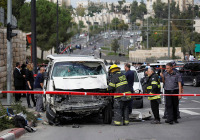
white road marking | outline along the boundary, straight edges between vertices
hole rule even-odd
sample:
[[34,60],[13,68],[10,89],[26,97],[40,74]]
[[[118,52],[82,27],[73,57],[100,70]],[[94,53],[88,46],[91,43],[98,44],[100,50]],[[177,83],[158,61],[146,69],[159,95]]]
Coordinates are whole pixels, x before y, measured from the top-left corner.
[[200,103],[200,101],[192,100],[193,102]]
[[181,109],[179,109],[180,112],[185,113],[191,115],[200,115],[200,113],[195,112],[187,110]]
[[[198,109],[196,110],[200,109],[200,108],[178,108],[181,110],[189,110],[187,109],[191,110],[195,110]],[[161,109],[166,109],[164,108],[158,108]]]

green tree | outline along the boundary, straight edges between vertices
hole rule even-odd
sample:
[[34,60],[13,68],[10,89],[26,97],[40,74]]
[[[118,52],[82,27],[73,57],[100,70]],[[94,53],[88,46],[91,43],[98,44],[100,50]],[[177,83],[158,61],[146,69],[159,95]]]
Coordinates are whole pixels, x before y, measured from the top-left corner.
[[12,14],[17,18],[15,19],[19,19],[20,14],[20,10],[23,5],[24,5],[25,1],[26,0],[13,0],[12,3]]
[[112,2],[111,7],[111,8],[110,12],[114,12],[114,4]]
[[111,47],[112,49],[115,53],[116,55],[116,53],[120,47],[118,40],[119,39],[114,39],[111,44]]
[[[41,59],[43,59],[43,52],[51,49],[56,46],[56,8],[57,4],[44,0],[37,0],[36,7],[37,16],[36,19],[36,33],[37,45],[42,51],[41,55]],[[72,19],[69,11],[60,7],[59,8],[59,42],[65,42],[72,36],[72,32],[68,33],[67,31],[71,26],[72,25],[71,21]],[[30,3],[25,3],[20,10],[20,19],[18,20],[19,26],[20,29],[24,31],[29,32],[31,31],[31,15],[30,17],[31,11],[31,7]]]
[[82,16],[82,18],[85,14],[85,8],[81,7],[77,7],[76,10],[76,12],[78,16]]
[[117,25],[117,29],[120,30],[128,30],[128,24],[126,24],[125,25],[124,20],[121,20],[119,24]]
[[83,22],[84,21],[79,21],[79,28],[85,28],[85,26]]
[[117,31],[118,29],[118,25],[120,24],[120,20],[117,18],[113,18],[113,20],[111,22],[112,29],[115,29],[115,27]]
[[6,12],[7,10],[7,0],[0,0],[0,7],[4,8]]
[[99,14],[104,7],[103,6],[103,5],[96,6],[94,3],[90,3],[89,8],[88,6],[88,10],[89,14],[87,15],[94,16],[94,12],[95,13],[99,12]]
[[137,1],[133,1],[132,5],[131,6],[131,11],[130,18],[131,22],[135,22],[137,18],[138,12],[139,11],[138,8],[138,2]]

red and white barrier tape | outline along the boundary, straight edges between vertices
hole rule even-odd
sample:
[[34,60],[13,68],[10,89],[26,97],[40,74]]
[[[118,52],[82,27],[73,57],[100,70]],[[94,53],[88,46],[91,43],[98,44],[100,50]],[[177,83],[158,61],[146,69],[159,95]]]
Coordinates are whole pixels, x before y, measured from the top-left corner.
[[0,91],[0,93],[11,93],[18,94],[22,93],[21,94],[25,93],[32,94],[48,94],[55,95],[53,94],[58,95],[83,95],[87,96],[85,95],[92,96],[154,96],[158,95],[163,96],[200,96],[200,94],[180,94],[182,95],[178,94],[150,94],[144,93],[146,94],[136,93],[103,93],[87,92],[79,92],[63,91]]

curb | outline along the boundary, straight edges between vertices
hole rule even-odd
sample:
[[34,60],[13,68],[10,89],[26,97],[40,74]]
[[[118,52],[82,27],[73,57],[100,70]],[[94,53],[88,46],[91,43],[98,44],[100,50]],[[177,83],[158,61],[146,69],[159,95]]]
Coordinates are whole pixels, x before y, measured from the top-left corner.
[[[0,135],[0,140],[13,140],[17,139],[26,133],[26,130],[23,128],[13,128],[12,130],[5,134],[1,136]],[[32,126],[32,122],[28,123],[30,125],[28,126]]]
[[13,129],[6,134],[5,134],[2,136],[0,136],[0,140],[15,140],[15,139],[20,137],[21,136],[26,133],[25,129],[23,128],[15,128]]

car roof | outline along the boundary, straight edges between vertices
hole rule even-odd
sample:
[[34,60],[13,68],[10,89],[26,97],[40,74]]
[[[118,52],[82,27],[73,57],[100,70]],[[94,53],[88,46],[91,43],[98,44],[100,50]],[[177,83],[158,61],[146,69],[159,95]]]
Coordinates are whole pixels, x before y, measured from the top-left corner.
[[161,65],[167,65],[164,63],[150,63],[150,66],[154,66]]
[[85,55],[75,55],[59,54],[57,55],[48,55],[47,58],[55,62],[71,61],[89,61],[98,62],[96,61],[100,62],[102,62],[104,61],[100,59],[93,56]]

